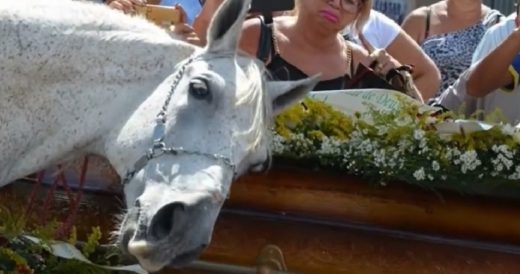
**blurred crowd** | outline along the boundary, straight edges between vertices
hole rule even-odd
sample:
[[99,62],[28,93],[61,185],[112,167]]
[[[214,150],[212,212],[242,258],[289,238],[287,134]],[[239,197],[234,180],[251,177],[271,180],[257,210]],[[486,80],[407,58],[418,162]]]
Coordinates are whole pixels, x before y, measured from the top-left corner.
[[[516,124],[520,123],[520,109],[516,105],[520,99],[518,83],[520,76],[520,31],[518,27],[517,12],[506,16],[487,6],[480,0],[444,0],[407,12],[410,7],[389,1],[367,0],[296,0],[294,10],[272,13],[252,13],[243,25],[240,47],[246,53],[256,57],[264,62],[271,76],[278,80],[296,80],[320,73],[321,79],[315,90],[332,90],[373,87],[400,89],[416,99],[425,103],[468,114],[479,112],[483,115],[500,110],[506,122]],[[153,4],[175,6],[182,11],[181,21],[171,27],[171,31],[185,41],[203,47],[206,42],[206,34],[211,18],[224,0],[163,0]],[[146,4],[144,0],[105,0],[106,5],[131,15],[137,6]],[[383,82],[374,81],[373,74]],[[516,0],[510,5],[519,5]]]

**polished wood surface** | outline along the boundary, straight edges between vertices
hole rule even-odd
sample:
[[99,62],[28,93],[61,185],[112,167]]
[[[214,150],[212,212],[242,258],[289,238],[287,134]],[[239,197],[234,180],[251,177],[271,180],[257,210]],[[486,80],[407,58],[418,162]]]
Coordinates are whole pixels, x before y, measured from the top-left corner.
[[[239,208],[230,203],[223,211],[217,222],[210,247],[204,253],[202,259],[209,262],[254,268],[260,250],[267,245],[272,244],[277,245],[283,252],[289,273],[331,274],[340,273],[370,274],[455,273],[459,274],[498,273],[519,273],[520,266],[520,246],[500,244],[485,242],[452,240],[429,234],[413,233],[386,229],[371,225],[349,224],[345,222],[316,220],[308,217]],[[85,232],[91,225],[100,225],[106,234],[114,227],[110,217],[120,212],[117,194],[86,194],[77,224]],[[21,183],[4,188],[0,192],[0,200],[4,203],[12,203],[24,200],[30,190],[30,184]],[[180,274],[238,273],[193,270],[188,268],[181,270],[165,270],[160,273]],[[59,192],[56,197],[60,202],[55,208],[56,214],[60,215],[66,197]]]
[[[254,209],[275,213],[292,213],[313,219],[322,218],[341,222],[360,223],[387,228],[460,237],[516,243],[520,243],[520,206],[520,200],[497,198],[491,195],[483,196],[462,195],[457,193],[429,191],[401,183],[390,183],[386,186],[371,185],[359,177],[287,167],[276,166],[266,174],[244,176],[232,185],[230,199],[226,202],[226,207]],[[89,162],[88,176],[90,185],[94,185],[97,190],[105,186],[107,190],[115,192],[120,189],[119,178],[104,160],[92,156]],[[69,180],[73,182],[79,173],[78,168],[71,168],[67,171]]]
[[289,272],[302,273],[330,274],[339,273],[376,274],[380,273],[397,274],[419,273],[423,274],[444,273],[463,274],[492,273],[520,273],[520,256],[511,254],[481,250],[445,244],[438,244],[433,238],[431,242],[412,239],[406,236],[400,237],[391,236],[385,232],[363,231],[359,229],[345,228],[328,225],[311,224],[303,222],[274,220],[224,212],[218,220],[211,245],[202,258],[209,261],[243,265],[254,265],[258,250],[268,244],[275,244],[283,251]]
[[228,207],[254,209],[277,213],[290,213],[311,218],[323,218],[343,222],[358,222],[381,227],[451,236],[520,243],[520,201],[478,196],[464,196],[457,193],[438,193],[399,183],[390,184],[386,186],[372,186],[356,177],[329,173],[287,168],[275,168],[266,175],[253,175],[242,178],[233,184],[230,199],[227,204]]

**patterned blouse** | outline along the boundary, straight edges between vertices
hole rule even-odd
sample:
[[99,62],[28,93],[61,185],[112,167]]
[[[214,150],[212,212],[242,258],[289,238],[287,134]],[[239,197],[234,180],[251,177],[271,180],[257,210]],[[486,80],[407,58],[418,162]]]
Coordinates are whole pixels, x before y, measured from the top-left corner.
[[502,18],[502,14],[496,10],[490,10],[484,19],[473,25],[464,29],[452,32],[429,36],[422,42],[421,46],[424,51],[435,63],[439,69],[442,77],[441,87],[436,96],[453,84],[459,77],[471,64],[472,56],[484,34],[489,27],[498,22]]

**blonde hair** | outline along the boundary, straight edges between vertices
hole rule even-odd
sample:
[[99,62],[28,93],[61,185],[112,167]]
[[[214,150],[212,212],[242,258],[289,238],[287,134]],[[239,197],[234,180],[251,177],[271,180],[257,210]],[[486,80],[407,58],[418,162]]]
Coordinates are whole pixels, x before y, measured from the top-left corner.
[[373,3],[373,0],[361,0],[361,7],[356,18],[356,19],[352,25],[353,29],[352,30],[356,33],[354,34],[359,34],[362,30],[364,26],[369,19],[369,18]]

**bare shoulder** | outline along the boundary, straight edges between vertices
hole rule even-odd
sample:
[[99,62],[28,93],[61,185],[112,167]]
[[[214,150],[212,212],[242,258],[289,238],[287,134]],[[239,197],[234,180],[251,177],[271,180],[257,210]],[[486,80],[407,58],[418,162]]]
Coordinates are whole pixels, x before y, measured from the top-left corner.
[[422,7],[412,11],[404,20],[401,27],[407,33],[416,41],[420,43],[422,40],[425,34],[426,23],[428,11],[429,11],[430,7]]
[[357,56],[362,57],[366,57],[369,55],[368,51],[361,46],[355,43],[348,41],[346,41],[348,46],[349,46],[355,58]]

